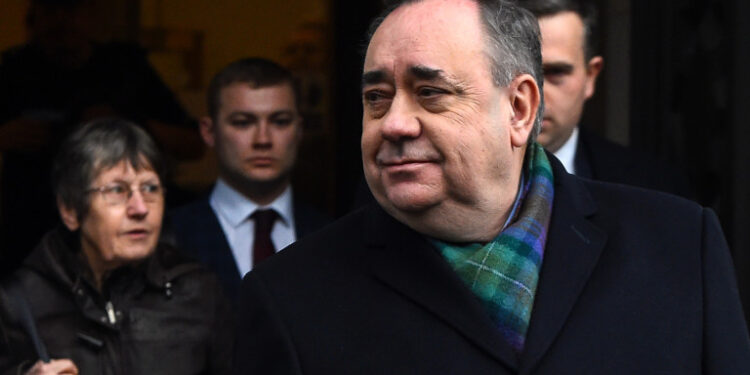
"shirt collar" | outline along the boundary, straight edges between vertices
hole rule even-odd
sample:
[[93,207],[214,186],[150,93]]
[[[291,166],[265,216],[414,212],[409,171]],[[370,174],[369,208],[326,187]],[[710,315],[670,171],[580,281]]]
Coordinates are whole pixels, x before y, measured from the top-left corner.
[[560,161],[563,165],[566,171],[571,174],[575,174],[575,155],[577,147],[579,132],[578,127],[576,126],[568,139],[558,151],[553,153]]
[[210,203],[224,219],[234,227],[236,227],[244,222],[254,212],[258,209],[265,209],[270,208],[274,210],[279,214],[282,224],[289,227],[294,225],[293,214],[292,189],[290,184],[272,203],[266,206],[261,206],[251,200],[230,186],[219,177],[210,196]]

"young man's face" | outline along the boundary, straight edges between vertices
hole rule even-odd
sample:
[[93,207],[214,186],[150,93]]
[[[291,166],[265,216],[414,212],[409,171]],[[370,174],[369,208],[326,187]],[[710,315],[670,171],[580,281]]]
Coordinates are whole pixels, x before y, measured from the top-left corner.
[[296,159],[298,146],[302,135],[301,118],[298,113],[293,88],[287,83],[265,87],[255,88],[246,83],[238,82],[223,88],[220,93],[220,107],[214,120],[201,122],[201,131],[206,143],[215,149],[221,176],[231,185],[246,185],[285,186],[289,180],[289,176]]
[[545,79],[544,84],[544,92],[545,108],[543,126],[537,141],[552,152],[557,151],[568,139],[580,120],[585,101],[594,94],[596,78],[602,66],[603,60],[598,56],[586,61],[584,54],[584,26],[580,17],[575,12],[564,12],[539,18],[539,22],[542,39],[542,56]]

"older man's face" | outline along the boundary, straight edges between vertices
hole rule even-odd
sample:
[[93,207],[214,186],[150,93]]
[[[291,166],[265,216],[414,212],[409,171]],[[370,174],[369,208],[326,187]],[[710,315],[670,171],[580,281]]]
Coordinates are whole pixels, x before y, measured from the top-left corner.
[[[500,211],[516,195],[518,178],[509,123],[513,115],[507,88],[496,87],[493,83],[487,57],[484,52],[484,38],[477,7],[472,1],[428,0],[401,7],[388,16],[375,33],[368,48],[363,72],[363,123],[362,152],[366,178],[377,201],[391,214],[402,221],[430,219],[424,215],[437,208],[455,214],[462,208]],[[444,220],[454,220],[455,216],[445,215]],[[461,239],[447,233],[446,238]]]

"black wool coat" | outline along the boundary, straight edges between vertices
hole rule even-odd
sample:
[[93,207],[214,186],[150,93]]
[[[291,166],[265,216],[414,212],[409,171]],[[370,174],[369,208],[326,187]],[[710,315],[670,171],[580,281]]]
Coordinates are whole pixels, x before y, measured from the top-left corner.
[[241,287],[234,374],[525,374],[548,375],[575,374],[750,375],[750,342],[741,309],[730,255],[714,213],[691,202],[665,193],[581,179],[567,173],[552,155],[555,194],[548,236],[524,351],[516,354],[493,325],[486,311],[429,241],[373,204],[298,242],[262,264],[246,276]]

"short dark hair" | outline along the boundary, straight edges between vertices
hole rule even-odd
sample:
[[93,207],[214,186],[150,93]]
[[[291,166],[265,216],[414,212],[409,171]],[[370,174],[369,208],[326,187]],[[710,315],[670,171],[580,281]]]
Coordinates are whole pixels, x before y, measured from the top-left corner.
[[520,0],[519,4],[533,13],[538,18],[552,16],[562,12],[572,12],[578,15],[582,20],[584,27],[584,55],[587,61],[597,55],[599,48],[598,25],[598,10],[594,0]]
[[230,85],[238,82],[250,85],[254,88],[261,88],[283,84],[288,84],[292,87],[296,109],[299,110],[299,106],[300,94],[298,85],[294,77],[289,70],[270,60],[258,57],[246,58],[232,62],[218,72],[212,79],[209,85],[207,93],[207,106],[210,116],[216,121],[221,104],[220,99],[221,90]]
[[[496,86],[505,87],[516,77],[521,74],[530,74],[535,80],[541,93],[543,89],[543,76],[539,27],[536,18],[528,11],[516,5],[514,1],[498,0],[474,0],[479,7],[481,20],[486,38],[486,54],[489,60],[493,80]],[[368,44],[377,29],[388,15],[401,6],[418,2],[421,0],[384,0],[385,10],[370,24],[368,36]],[[540,95],[540,102],[533,128],[529,136],[528,143],[533,143],[541,130],[542,116],[544,109],[544,98]]]
[[153,170],[158,176],[162,185],[165,181],[166,165],[160,151],[151,137],[139,126],[129,121],[118,118],[100,118],[79,126],[63,141],[53,165],[52,176],[52,185],[58,200],[67,207],[75,210],[79,220],[85,218],[90,206],[90,192],[91,184],[102,171],[113,167],[125,160],[136,170],[147,169]]

